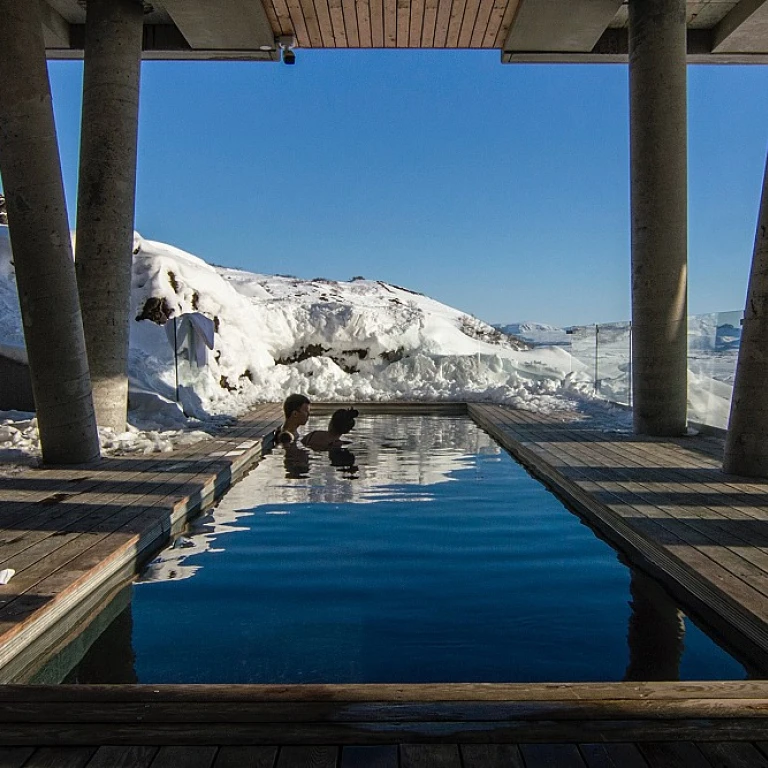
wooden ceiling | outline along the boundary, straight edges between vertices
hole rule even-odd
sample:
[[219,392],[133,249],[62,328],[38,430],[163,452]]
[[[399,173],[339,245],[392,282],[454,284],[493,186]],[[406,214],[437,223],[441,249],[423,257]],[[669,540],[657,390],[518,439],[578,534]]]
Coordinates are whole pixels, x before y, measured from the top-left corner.
[[[276,37],[294,35],[297,48],[346,48],[498,49],[503,62],[618,62],[627,61],[627,0],[153,0],[145,2],[144,55],[145,59],[217,59],[278,60]],[[768,63],[768,0],[687,0],[689,62],[696,63]],[[49,58],[82,58],[86,0],[42,0]]]

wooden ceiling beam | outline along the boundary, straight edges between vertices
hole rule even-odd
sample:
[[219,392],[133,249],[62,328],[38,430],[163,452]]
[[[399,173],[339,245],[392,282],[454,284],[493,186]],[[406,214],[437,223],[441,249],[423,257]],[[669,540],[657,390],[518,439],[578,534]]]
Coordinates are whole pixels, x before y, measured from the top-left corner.
[[621,7],[623,0],[521,0],[502,50],[513,52],[539,52],[586,53],[592,50]]
[[741,0],[723,19],[714,30],[713,41],[713,52],[717,54],[728,53],[764,53],[768,48],[768,0]]

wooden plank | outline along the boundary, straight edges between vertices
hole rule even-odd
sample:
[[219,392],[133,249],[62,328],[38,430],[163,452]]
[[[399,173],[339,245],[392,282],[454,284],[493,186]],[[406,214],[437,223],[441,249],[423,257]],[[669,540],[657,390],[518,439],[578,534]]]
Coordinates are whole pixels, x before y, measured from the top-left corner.
[[460,748],[463,768],[525,768],[518,745],[502,744],[462,744]]
[[319,27],[322,41],[322,47],[329,48],[336,48],[336,43],[334,35],[333,24],[331,18],[328,0],[314,0],[315,12]]
[[463,17],[459,31],[457,45],[461,48],[466,48],[470,47],[472,36],[477,20],[478,13],[480,6],[481,0],[467,0]]
[[342,749],[341,762],[341,768],[398,768],[398,747],[394,745],[386,745],[382,746],[346,746]]
[[401,744],[400,749],[401,768],[461,768],[461,761],[458,746],[454,744]]
[[719,743],[698,743],[697,747],[713,766],[720,768],[768,768],[768,760],[753,744],[738,742],[721,742]]
[[588,768],[647,768],[647,763],[643,758],[636,745],[627,743],[605,744],[596,744],[580,744],[579,748]]
[[213,765],[217,750],[216,746],[163,746],[158,751],[151,768],[209,768]]
[[155,702],[111,702],[107,708],[104,703],[32,702],[5,702],[0,705],[0,721],[6,724],[44,722],[91,724],[127,723],[162,724],[183,723],[189,725],[197,723],[327,723],[384,722],[393,724],[405,722],[438,723],[474,722],[541,721],[562,722],[574,720],[631,719],[695,719],[724,720],[735,717],[751,717],[768,723],[768,699],[725,699],[655,701],[602,699],[587,701],[497,701],[362,703],[351,705],[347,702],[205,702],[167,703],[158,696]]
[[422,38],[425,9],[425,0],[411,0],[410,7],[410,15],[408,39],[407,45],[412,48],[416,48],[420,47]]
[[25,765],[25,768],[84,768],[95,751],[95,747],[71,746],[60,746],[52,747],[44,746],[37,749]]
[[482,48],[485,35],[491,14],[493,10],[494,4],[493,0],[481,0],[470,41],[470,47],[475,48]]
[[[168,516],[168,510],[154,507],[144,508],[128,505],[116,512],[109,506],[97,508],[69,523],[64,532],[70,531],[71,535],[61,536],[60,532],[50,531],[44,533],[48,538],[37,541],[30,547],[23,549],[23,543],[18,545],[26,555],[19,561],[10,561],[20,572],[11,588],[5,591],[5,609],[24,615],[25,608],[13,605],[13,600],[26,593],[49,573],[69,564],[84,551],[90,551],[93,558],[93,547],[108,540],[107,551],[116,546],[108,536],[114,530],[118,535],[118,548],[132,546],[134,539],[138,542],[147,525]],[[196,482],[189,482],[189,475],[179,476],[179,481],[173,475],[167,488],[160,486],[167,493],[161,500],[172,505],[171,519],[179,519],[187,514],[185,507],[192,511],[209,497],[213,499],[217,492],[214,488],[223,481],[229,482],[237,476],[237,467],[244,468],[261,453],[260,442],[252,440],[244,443],[252,448],[240,451],[237,458],[225,461],[218,460],[210,466],[218,466],[218,474],[200,473],[190,475]],[[156,500],[148,493],[138,497],[138,503],[147,499]],[[170,476],[161,472],[155,475],[167,483]],[[89,528],[103,529],[104,533],[98,535],[88,532]],[[237,441],[240,436],[236,431],[232,436]],[[187,494],[180,499],[174,494]],[[125,541],[127,533],[134,537]],[[139,539],[135,539],[134,530],[138,532]],[[103,557],[100,553],[96,559],[102,561]],[[51,557],[52,552],[56,552],[56,558]],[[25,567],[31,562],[31,570]],[[106,514],[108,522],[103,522]]]
[[344,19],[347,41],[347,46],[353,48],[357,48],[360,44],[357,15],[356,6],[356,0],[342,0],[342,11]]
[[679,768],[683,766],[687,768],[713,768],[709,762],[694,743],[684,741],[651,742],[638,745],[641,752],[652,768]]
[[270,24],[275,31],[276,29],[276,34],[285,34],[277,15],[274,4],[271,0],[264,0],[263,5]]
[[628,720],[506,721],[467,721],[443,723],[408,722],[306,723],[142,723],[58,723],[42,729],[39,723],[0,723],[0,742],[23,746],[57,745],[62,746],[99,742],[103,745],[127,745],[140,743],[147,745],[183,744],[188,745],[267,745],[277,743],[292,745],[379,745],[410,742],[419,744],[440,743],[545,743],[611,742],[706,741],[754,741],[765,737],[766,725],[760,717],[712,719],[672,720],[659,719]]
[[[661,483],[650,484],[634,482],[629,483],[613,482],[608,486],[598,483],[606,492],[619,497],[627,494],[655,508],[651,516],[661,519],[661,524],[668,530],[678,533],[680,537],[725,568],[747,585],[768,596],[768,553],[755,546],[751,546],[751,529],[748,525],[742,533],[740,526],[743,521],[734,520],[725,513],[725,508],[711,508],[688,504],[680,505],[677,493],[691,492],[691,499],[698,499],[696,488],[683,484],[673,485]],[[589,446],[582,449],[582,453],[599,457],[608,453],[604,446]],[[627,469],[612,469],[602,476],[622,478],[626,477]],[[679,519],[683,521],[680,525],[664,522]],[[734,546],[720,546],[732,541]],[[768,516],[764,516],[762,523],[768,522]],[[715,556],[711,547],[718,547]],[[642,465],[632,464],[642,470]],[[722,493],[719,498],[728,499]],[[690,529],[691,533],[687,534],[685,529]]]
[[301,47],[310,47],[310,38],[304,16],[301,0],[285,0],[290,18],[291,26],[296,39],[297,45]]
[[[750,550],[761,566],[768,566],[768,551],[754,544],[754,533],[748,526],[751,521],[768,522],[768,514],[757,507],[743,515],[730,504],[734,496],[726,487],[712,487],[708,484],[694,484],[683,482],[675,482],[677,476],[685,480],[685,472],[668,471],[669,482],[661,482],[652,479],[651,470],[622,446],[586,445],[579,452],[592,458],[596,464],[607,468],[599,476],[607,479],[598,486],[615,494],[619,492],[632,496],[663,511],[666,517],[681,517],[695,527],[697,518],[706,518],[718,527],[709,535],[706,528],[699,531],[714,544],[724,543],[733,537],[738,548],[734,553],[743,555],[743,545],[750,545]],[[614,456],[622,456],[626,464],[621,467],[612,467],[610,463]],[[646,474],[651,475],[648,482],[640,480]],[[707,499],[711,505],[706,507]],[[739,526],[745,526],[743,532]]]
[[426,48],[432,48],[434,43],[436,25],[439,0],[425,0],[424,15],[422,25],[422,32],[421,47]]
[[410,12],[411,0],[396,0],[397,27],[396,34],[396,45],[399,49],[408,47],[410,36]]
[[27,761],[34,751],[34,747],[24,747],[0,746],[0,768],[21,768]]
[[382,48],[385,46],[384,25],[384,9],[383,0],[369,0],[370,18],[372,45],[375,48]]
[[327,0],[329,9],[329,12],[333,28],[333,34],[336,48],[344,48],[348,47],[348,40],[345,25],[345,19],[342,4],[342,0]]
[[398,25],[398,0],[382,0],[383,4],[384,47],[397,47]]
[[434,48],[443,48],[447,47],[448,30],[451,16],[452,6],[452,0],[439,0],[434,35]]
[[446,47],[450,48],[454,48],[458,47],[459,34],[463,21],[466,4],[466,0],[452,0],[449,23],[446,40]]
[[[371,4],[369,0],[356,0],[355,4],[357,17],[357,25],[359,37],[359,46],[363,48],[369,48],[373,47],[372,38],[370,8]],[[378,6],[378,2],[375,4]]]
[[658,703],[660,713],[668,705],[676,706],[680,701],[691,712],[698,704],[724,706],[730,700],[741,700],[740,707],[747,701],[759,703],[768,699],[768,680],[724,681],[577,683],[508,683],[378,684],[228,685],[226,684],[164,685],[0,685],[0,703],[59,704],[77,706],[88,703],[102,705],[107,712],[113,704],[133,704],[176,703],[180,712],[192,703],[216,705],[231,703],[301,703],[336,704],[340,707],[365,702],[377,704],[459,703],[570,702],[575,703],[617,701]]
[[100,746],[88,764],[87,768],[149,768],[158,751],[158,747],[138,746]]
[[501,48],[503,42],[506,38],[511,25],[520,2],[520,0],[494,0],[493,6],[483,41],[483,48]]
[[225,746],[220,748],[214,763],[214,768],[274,768],[278,750],[276,746]]
[[527,768],[585,768],[585,764],[576,746],[572,744],[521,744],[520,749]]
[[319,26],[317,5],[325,5],[325,0],[321,0],[318,4],[313,0],[300,0],[300,5],[306,28],[310,47],[323,48],[323,43],[322,34]]
[[[273,405],[269,411],[262,410],[244,419],[237,429],[228,430],[229,439],[219,437],[177,450],[171,459],[162,454],[151,458],[125,457],[119,460],[105,459],[96,467],[78,468],[74,470],[46,470],[43,475],[36,473],[26,473],[20,477],[0,478],[0,488],[6,487],[12,492],[27,485],[41,490],[43,497],[54,503],[41,505],[37,503],[0,504],[0,528],[29,526],[32,519],[38,527],[45,527],[50,521],[72,513],[63,504],[70,500],[76,502],[87,500],[91,505],[107,504],[126,495],[147,497],[157,495],[158,488],[166,488],[166,494],[171,492],[170,483],[181,484],[194,481],[195,477],[219,471],[230,462],[211,455],[215,446],[227,449],[238,441],[239,436],[248,435],[259,439],[279,422],[279,412]],[[168,467],[185,466],[186,471],[170,475]],[[7,558],[11,553],[3,548],[0,557]]]
[[335,768],[338,757],[338,748],[333,746],[292,746],[280,748],[277,768]]

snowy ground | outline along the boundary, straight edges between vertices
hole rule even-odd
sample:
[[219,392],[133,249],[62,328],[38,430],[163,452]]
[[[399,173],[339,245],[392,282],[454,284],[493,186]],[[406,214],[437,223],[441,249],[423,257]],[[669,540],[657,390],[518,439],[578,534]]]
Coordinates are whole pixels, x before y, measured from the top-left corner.
[[[355,402],[440,400],[496,402],[547,413],[574,409],[599,428],[629,430],[630,414],[600,400],[594,390],[592,366],[557,344],[534,347],[469,315],[405,288],[374,280],[354,279],[347,282],[264,275],[212,266],[190,253],[136,236],[131,303],[130,386],[130,430],[118,436],[103,429],[100,437],[106,453],[170,451],[176,444],[202,439],[223,421],[238,416],[257,403],[281,401],[290,392],[302,392],[314,400]],[[24,361],[25,352],[7,227],[0,226],[0,353]],[[0,462],[25,461],[40,454],[34,415],[0,411]],[[213,329],[213,348],[204,352],[205,361],[196,360],[187,338],[174,361],[173,332],[175,319],[177,339],[193,313],[208,319]]]

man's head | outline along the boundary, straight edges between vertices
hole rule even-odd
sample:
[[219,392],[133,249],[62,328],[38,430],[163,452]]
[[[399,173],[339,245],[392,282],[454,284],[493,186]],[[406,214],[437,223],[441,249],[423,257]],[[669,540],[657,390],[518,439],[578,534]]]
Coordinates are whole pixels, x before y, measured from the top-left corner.
[[334,412],[329,423],[329,431],[335,434],[341,435],[349,433],[355,427],[355,420],[359,413],[355,408],[341,409]]
[[302,425],[306,423],[309,417],[310,409],[310,400],[306,396],[299,394],[291,394],[285,400],[283,404],[283,409],[286,421],[290,419]]

